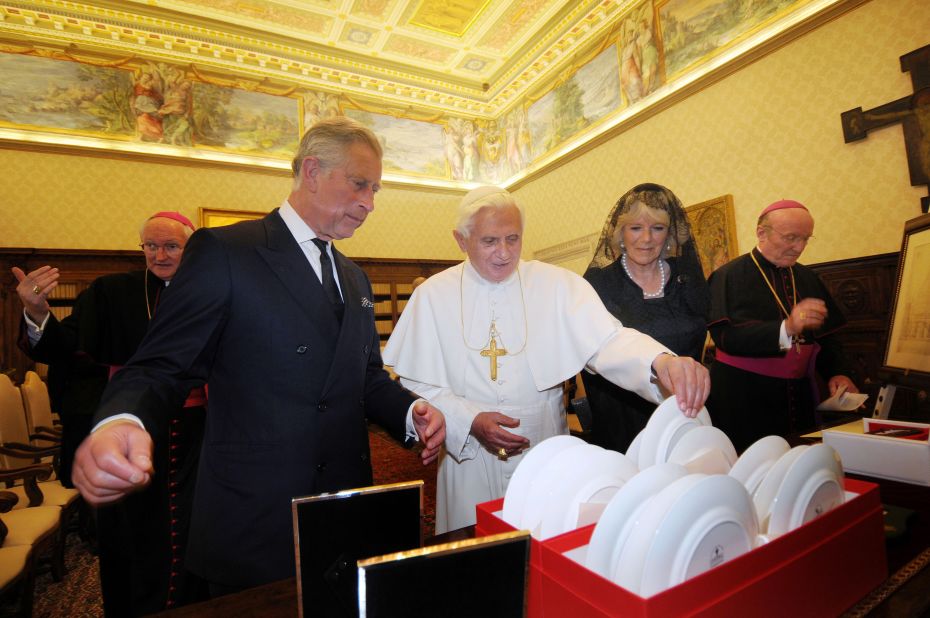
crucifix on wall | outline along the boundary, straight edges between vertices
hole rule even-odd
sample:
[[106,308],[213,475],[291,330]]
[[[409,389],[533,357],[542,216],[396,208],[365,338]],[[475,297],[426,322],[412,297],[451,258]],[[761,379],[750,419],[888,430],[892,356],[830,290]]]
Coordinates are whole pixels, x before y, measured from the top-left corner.
[[[841,114],[844,137],[846,143],[866,138],[868,131],[889,125],[897,122],[901,122],[904,135],[910,178],[912,186],[924,185],[930,187],[930,44],[900,57],[901,71],[910,74],[914,93],[864,112],[861,107],[846,111]],[[930,210],[930,196],[921,197],[921,207],[923,212]]]

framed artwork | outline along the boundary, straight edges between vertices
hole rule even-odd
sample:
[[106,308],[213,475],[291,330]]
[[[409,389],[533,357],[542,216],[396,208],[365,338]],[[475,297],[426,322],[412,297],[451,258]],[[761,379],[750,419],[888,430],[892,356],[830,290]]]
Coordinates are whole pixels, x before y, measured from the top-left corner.
[[690,221],[705,275],[708,276],[715,270],[739,254],[735,224],[732,195],[728,194],[684,208]]
[[268,214],[267,212],[251,211],[244,211],[220,209],[200,208],[200,227],[219,227],[229,225],[243,221],[261,218]]
[[920,373],[923,380],[930,380],[930,296],[927,292],[930,287],[930,213],[906,222],[899,261],[898,276],[883,369],[906,376],[914,372]]

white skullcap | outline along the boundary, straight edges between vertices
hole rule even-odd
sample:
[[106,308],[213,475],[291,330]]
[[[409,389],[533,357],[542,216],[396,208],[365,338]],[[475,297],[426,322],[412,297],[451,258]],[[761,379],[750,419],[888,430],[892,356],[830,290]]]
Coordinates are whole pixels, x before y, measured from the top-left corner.
[[471,205],[483,200],[487,197],[492,195],[501,194],[512,198],[509,193],[509,192],[502,188],[490,185],[477,187],[466,194],[462,199],[459,208],[463,209]]

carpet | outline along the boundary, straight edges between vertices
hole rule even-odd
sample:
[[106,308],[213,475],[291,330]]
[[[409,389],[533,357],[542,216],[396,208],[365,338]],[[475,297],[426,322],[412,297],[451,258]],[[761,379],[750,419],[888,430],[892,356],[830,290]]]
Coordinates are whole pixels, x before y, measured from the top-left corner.
[[[62,581],[57,583],[52,580],[50,572],[36,578],[33,612],[34,618],[95,618],[103,615],[97,562],[88,545],[79,539],[77,533],[69,533],[66,546],[66,574]],[[423,466],[415,450],[405,450],[378,427],[372,426],[369,435],[373,471],[375,484],[385,484],[422,479],[424,483],[424,536],[431,536],[434,532],[437,464]]]

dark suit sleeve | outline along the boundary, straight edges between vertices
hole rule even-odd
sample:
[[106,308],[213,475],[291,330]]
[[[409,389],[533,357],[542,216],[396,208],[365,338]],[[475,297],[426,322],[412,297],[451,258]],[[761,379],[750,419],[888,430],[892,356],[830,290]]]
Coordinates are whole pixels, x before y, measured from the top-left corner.
[[71,314],[60,321],[50,313],[41,337],[35,346],[31,346],[26,331],[27,327],[24,316],[21,320],[18,345],[22,351],[35,361],[47,364],[54,364],[68,361],[78,349],[78,325],[84,312],[93,311],[92,290],[88,289],[81,293],[76,300]]
[[224,325],[230,282],[229,263],[220,244],[208,230],[202,230],[192,235],[185,250],[181,265],[164,294],[142,343],[125,367],[114,376],[106,390],[94,422],[121,413],[132,413],[139,417],[151,432],[162,430],[167,420],[165,410],[179,407],[191,389],[205,383],[208,371],[207,360],[214,355],[218,336]]
[[[402,387],[398,381],[393,380],[384,368],[380,350],[380,340],[377,332],[375,328],[370,347],[370,354],[366,372],[365,394],[364,396],[366,417],[384,428],[396,440],[407,446],[412,444],[405,440],[407,411],[417,398],[414,394]],[[369,297],[373,298],[370,285],[366,279]]]

